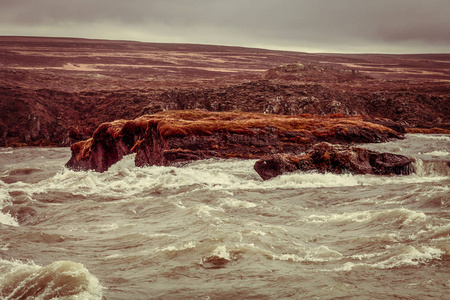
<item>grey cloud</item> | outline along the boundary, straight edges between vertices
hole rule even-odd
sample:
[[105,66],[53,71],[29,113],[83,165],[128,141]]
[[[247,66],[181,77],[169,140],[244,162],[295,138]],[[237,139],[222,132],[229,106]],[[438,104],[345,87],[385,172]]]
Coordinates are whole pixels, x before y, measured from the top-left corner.
[[[191,43],[201,43],[218,42],[223,44],[262,45],[283,45],[290,47],[306,44],[340,48],[348,44],[348,47],[362,47],[366,44],[395,47],[404,43],[412,42],[429,46],[436,42],[436,46],[450,45],[450,36],[448,32],[450,21],[446,14],[450,9],[450,0],[379,0],[375,1],[351,0],[230,0],[226,1],[208,0],[185,1],[181,0],[135,0],[131,1],[109,0],[79,0],[75,1],[45,0],[36,1],[30,0],[19,1],[1,0],[0,24],[7,24],[9,29],[15,26],[23,28],[40,26],[55,27],[55,31],[62,32],[67,24],[92,24],[107,22],[115,27],[143,32],[158,32],[162,34],[173,35],[173,42],[179,42],[181,36],[184,42],[192,38]],[[149,38],[143,35],[143,39]]]

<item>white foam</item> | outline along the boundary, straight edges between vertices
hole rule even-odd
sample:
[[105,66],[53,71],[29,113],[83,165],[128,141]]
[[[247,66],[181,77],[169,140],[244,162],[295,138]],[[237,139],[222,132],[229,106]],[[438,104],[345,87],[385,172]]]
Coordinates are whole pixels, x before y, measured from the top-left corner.
[[[234,167],[241,168],[241,174],[246,174],[252,171],[252,164],[245,161],[228,161],[212,162],[208,160],[200,163],[189,165],[182,167],[161,167],[155,166],[139,168],[134,166],[133,158],[128,156],[121,161],[113,166],[106,172],[102,173],[98,173],[90,171],[86,172],[75,172],[67,169],[50,179],[36,184],[30,189],[32,193],[44,193],[56,189],[62,190],[77,195],[88,196],[100,194],[110,198],[125,197],[131,197],[139,195],[143,193],[151,193],[155,191],[172,190],[190,186],[212,190],[217,189],[225,189],[245,183],[242,179],[236,176],[236,170],[232,170]],[[28,186],[16,186],[16,188],[26,189]],[[242,164],[249,167],[242,168]]]
[[221,206],[223,207],[238,208],[252,208],[257,206],[257,205],[251,202],[240,200],[239,200],[232,198],[223,198],[219,200],[221,202]]
[[157,248],[153,251],[156,253],[161,252],[177,252],[189,249],[192,249],[196,247],[196,246],[195,242],[191,241],[192,242],[184,243],[183,244],[178,246],[172,245],[162,248]]
[[429,240],[430,239],[442,239],[446,240],[449,239],[450,233],[450,222],[449,224],[437,225],[432,225],[428,224],[425,229],[421,230],[416,233],[411,235],[410,238],[414,240],[421,239]]
[[384,255],[385,255],[389,252],[387,251],[382,251],[384,252],[375,253],[371,253],[357,254],[349,256],[349,258],[354,259],[361,260],[365,259],[369,259],[377,257]]
[[373,213],[369,211],[360,212],[348,213],[339,214],[321,215],[313,214],[303,219],[304,223],[319,223],[342,222],[346,223],[355,222],[367,222],[373,218]]
[[433,180],[447,180],[450,176],[450,168],[446,162],[440,161],[425,162],[417,157],[414,166],[416,173],[411,178],[417,178],[424,181],[432,179]]
[[432,140],[449,141],[450,143],[450,136],[446,135],[442,135],[436,134],[437,135],[429,134],[408,134],[407,137],[411,137],[415,138]]
[[228,251],[225,245],[219,245],[212,251],[211,255],[216,257],[225,259],[229,261],[232,259],[229,252]]
[[197,209],[197,213],[196,214],[201,217],[211,217],[211,213],[214,212],[224,212],[224,210],[220,207],[214,207],[204,204],[198,204],[194,207]]
[[305,260],[315,262],[333,261],[342,259],[343,255],[337,251],[331,249],[326,246],[319,246],[318,248],[308,251],[305,257]]
[[16,261],[10,262],[2,260],[0,268],[3,272],[0,276],[0,295],[4,296],[4,299],[32,299],[39,300],[48,299],[79,300],[83,299],[90,300],[98,300],[102,299],[102,287],[96,277],[89,273],[89,271],[81,264],[69,261],[57,261],[43,267],[33,264],[26,264]]
[[363,263],[359,263],[347,262],[345,264],[340,267],[334,269],[333,271],[350,271],[357,267],[366,266],[368,266],[368,264]]
[[[144,194],[148,197],[166,191],[170,194],[190,193],[200,190],[231,192],[238,190],[266,190],[335,187],[365,186],[376,185],[431,182],[448,179],[448,177],[425,177],[420,175],[398,176],[385,176],[344,174],[340,175],[330,173],[322,174],[314,172],[301,172],[282,175],[264,182],[252,168],[256,160],[214,159],[193,162],[181,167],[161,167],[155,166],[138,168],[134,166],[134,155],[125,157],[106,172],[98,173],[92,171],[84,172],[76,172],[66,169],[50,178],[33,184],[18,182],[0,187],[11,192],[17,191],[29,195],[51,193],[69,193],[76,196],[91,197],[97,197],[101,195],[102,199],[111,200],[131,199],[135,197],[140,197]],[[221,200],[221,207],[252,208],[256,204],[230,198]]]
[[265,236],[267,235],[267,233],[260,230],[254,230],[250,231],[251,236],[252,235]]
[[0,223],[5,225],[14,226],[19,226],[17,219],[13,217],[9,214],[8,213],[4,213],[0,212]]
[[445,156],[449,156],[450,154],[448,151],[444,150],[438,150],[434,151],[425,153],[423,153],[423,155],[432,156],[441,156],[441,157]]
[[306,223],[341,223],[346,224],[351,223],[376,222],[380,224],[391,222],[401,222],[405,225],[420,222],[426,222],[427,216],[421,211],[417,212],[403,208],[398,209],[380,210],[373,211],[347,212],[340,214],[327,214],[321,215],[313,214],[301,220]]
[[4,251],[8,251],[9,249],[10,243],[8,243],[2,246],[0,246],[0,250]]
[[19,226],[17,219],[13,217],[7,212],[2,212],[1,209],[11,202],[11,198],[7,190],[6,184],[4,184],[1,180],[0,183],[0,224],[2,224],[12,226]]
[[433,182],[445,180],[449,180],[447,176],[441,176],[437,174],[430,174],[428,173],[424,174],[415,174],[399,176],[374,176],[366,175],[362,181],[362,185],[374,186],[377,185],[384,185],[405,184],[416,184]]
[[336,187],[353,186],[357,186],[362,184],[361,178],[350,174],[343,174],[341,175],[329,173],[322,174],[313,172],[306,173],[296,173],[288,174],[277,177],[270,181],[269,185],[273,185],[273,187],[280,188],[304,188],[327,187]]
[[11,198],[8,192],[8,187],[4,182],[0,180],[0,206],[7,202],[11,200]]
[[343,255],[337,251],[331,249],[323,245],[316,248],[310,249],[300,249],[298,254],[291,253],[285,254],[279,254],[271,253],[272,259],[284,261],[301,262],[322,262],[337,261],[342,259]]
[[15,151],[10,151],[0,150],[1,152],[0,153],[3,154],[13,154],[14,152]]
[[110,224],[99,225],[100,229],[99,228],[98,232],[103,233],[113,231],[117,231],[115,230],[119,229],[119,225],[115,222],[114,222]]
[[433,260],[440,260],[444,252],[437,248],[426,246],[417,246],[405,245],[407,246],[402,246],[396,249],[392,249],[379,253],[360,255],[354,255],[348,258],[355,258],[359,260],[370,258],[385,257],[387,259],[372,263],[359,262],[361,263],[348,262],[340,267],[334,269],[334,271],[351,271],[352,269],[361,267],[379,269],[390,269],[408,266],[415,266],[427,263]]
[[431,247],[423,246],[416,248],[409,245],[402,248],[393,256],[386,260],[381,262],[374,265],[374,267],[384,269],[388,269],[405,266],[418,265],[427,262],[431,260],[440,260],[443,253],[443,251],[439,249]]

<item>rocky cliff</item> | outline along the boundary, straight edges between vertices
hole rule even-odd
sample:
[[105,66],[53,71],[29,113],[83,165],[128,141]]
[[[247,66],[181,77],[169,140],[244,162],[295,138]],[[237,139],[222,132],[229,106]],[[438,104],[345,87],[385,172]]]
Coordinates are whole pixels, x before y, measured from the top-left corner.
[[125,155],[136,153],[135,162],[136,166],[157,165],[169,165],[174,163],[215,157],[224,158],[260,158],[267,155],[281,153],[299,154],[309,149],[315,144],[321,142],[341,143],[345,144],[355,142],[382,142],[392,138],[401,138],[402,133],[388,127],[377,124],[384,120],[366,117],[335,115],[320,116],[306,114],[293,116],[238,112],[211,112],[195,110],[185,110],[183,111],[168,111],[150,115],[145,115],[134,120],[120,120],[104,123],[97,128],[90,139],[73,144],[71,148],[72,156],[66,166],[72,169],[105,171]]

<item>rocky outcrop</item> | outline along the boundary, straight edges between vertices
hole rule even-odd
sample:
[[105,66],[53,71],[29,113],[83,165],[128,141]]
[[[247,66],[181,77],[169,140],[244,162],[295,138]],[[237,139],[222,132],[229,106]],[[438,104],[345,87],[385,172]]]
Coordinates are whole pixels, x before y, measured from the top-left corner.
[[286,64],[267,70],[262,76],[262,78],[270,80],[293,81],[323,82],[339,83],[346,82],[364,81],[371,78],[355,69],[347,69],[337,68],[330,65],[323,64],[301,63],[295,63]]
[[[306,81],[284,81],[284,77],[276,80],[261,80],[232,85],[224,87],[195,89],[174,89],[164,92],[159,96],[162,102],[175,109],[204,109],[212,111],[229,111],[236,110],[288,115],[305,114],[303,113],[322,115],[339,113],[345,115],[366,115],[390,119],[407,127],[429,128],[434,127],[450,129],[450,108],[448,96],[427,95],[426,93],[399,91],[370,91],[378,88],[385,90],[389,84],[375,80],[366,80],[358,77],[357,81],[346,81],[338,83],[327,83],[327,73],[322,70],[323,82],[313,80],[309,77],[298,76]],[[341,71],[346,75],[348,72]]]
[[254,168],[257,173],[265,180],[267,180],[282,174],[297,171],[310,171],[314,170],[323,173],[328,172],[340,174],[343,173],[389,175],[407,175],[414,172],[413,164],[414,160],[405,156],[388,153],[382,153],[361,148],[342,145],[334,145],[324,142],[317,144],[309,151],[302,155],[280,154],[265,157],[256,162]]
[[136,153],[135,162],[136,166],[157,165],[169,165],[174,163],[215,157],[224,158],[260,158],[267,155],[282,153],[299,154],[311,148],[315,144],[325,141],[333,143],[370,142],[382,142],[392,138],[401,138],[401,133],[387,127],[366,121],[360,116],[330,115],[326,116],[304,115],[291,116],[236,112],[210,112],[194,110],[166,111],[151,115],[145,115],[134,120],[121,120],[105,123],[95,130],[92,138],[72,145],[72,156],[66,166],[78,170],[94,170],[100,172],[106,171],[110,166],[127,154]]
[[120,120],[101,124],[94,132],[92,138],[87,140],[75,143],[71,146],[72,156],[65,166],[75,170],[93,170],[99,172],[104,172],[112,165],[118,161],[124,156],[133,153],[135,148],[136,144],[143,135],[148,125],[146,116],[132,121]]
[[134,118],[149,100],[138,91],[92,92],[71,93],[46,89],[35,90],[16,86],[2,85],[0,80],[0,146],[69,146],[75,142],[89,138],[97,127],[103,122],[124,118]]

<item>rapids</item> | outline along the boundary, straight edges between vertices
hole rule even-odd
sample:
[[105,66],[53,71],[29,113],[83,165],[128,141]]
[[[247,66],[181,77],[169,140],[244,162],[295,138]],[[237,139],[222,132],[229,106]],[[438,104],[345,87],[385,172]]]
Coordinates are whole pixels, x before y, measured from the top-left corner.
[[343,175],[293,172],[264,182],[253,169],[253,160],[224,160],[214,159],[189,163],[178,167],[134,167],[134,156],[128,156],[104,173],[76,172],[62,168],[71,155],[68,148],[0,148],[0,299],[303,299],[329,299],[340,298],[363,299],[442,299],[448,296],[450,285],[450,149],[450,135],[409,135],[403,140],[380,144],[362,145],[372,149],[414,156],[416,173],[408,176]]

